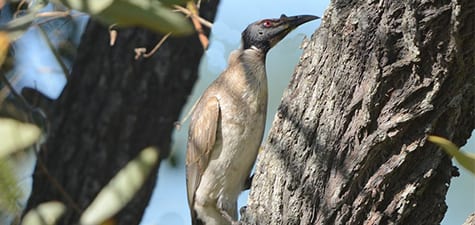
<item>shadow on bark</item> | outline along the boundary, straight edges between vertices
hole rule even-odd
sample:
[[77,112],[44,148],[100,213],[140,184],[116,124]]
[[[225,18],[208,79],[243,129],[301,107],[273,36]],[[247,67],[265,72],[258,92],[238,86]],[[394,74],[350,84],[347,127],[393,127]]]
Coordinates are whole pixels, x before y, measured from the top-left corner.
[[276,115],[264,151],[260,154],[246,212],[241,220],[250,224],[439,224],[446,210],[445,197],[452,176],[458,174],[447,156],[434,145],[426,142],[426,134],[433,134],[446,137],[463,146],[475,126],[475,45],[475,2],[468,0],[449,2],[389,1],[333,1],[324,16],[322,25],[305,45],[304,52]]
[[[47,143],[40,153],[41,162],[35,170],[33,192],[28,204],[28,210],[45,201],[60,200],[69,207],[60,224],[76,224],[80,213],[85,209],[104,185],[129,161],[147,146],[158,146],[162,158],[168,156],[172,130],[197,78],[198,66],[204,50],[196,35],[180,38],[169,38],[152,57],[134,60],[134,48],[145,47],[149,50],[160,40],[161,36],[149,31],[138,28],[119,29],[117,39],[114,46],[109,46],[109,37],[108,28],[95,21],[90,21],[83,36],[73,68],[71,78],[60,98],[54,104],[48,115],[51,121],[51,134]],[[114,219],[119,224],[139,224],[155,185],[156,173],[152,173],[148,180],[136,196]],[[212,21],[217,9],[218,1],[207,1],[202,4],[200,13],[202,17]],[[54,185],[52,179],[56,180],[63,190]],[[43,164],[48,173],[41,169]]]

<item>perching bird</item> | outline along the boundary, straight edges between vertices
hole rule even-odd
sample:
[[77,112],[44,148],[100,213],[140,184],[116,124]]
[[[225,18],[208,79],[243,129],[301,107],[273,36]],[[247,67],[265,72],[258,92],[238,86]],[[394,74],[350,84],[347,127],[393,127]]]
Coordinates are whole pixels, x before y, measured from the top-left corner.
[[242,32],[242,44],[241,48],[231,53],[226,70],[208,87],[192,110],[192,116],[189,132],[186,161],[186,173],[188,201],[191,213],[193,225],[228,225],[237,220],[237,198],[249,176],[261,143],[265,126],[268,90],[265,65],[266,53],[289,33],[299,25],[320,18],[316,16],[304,15],[288,17],[283,15],[277,19],[264,19],[251,24]]

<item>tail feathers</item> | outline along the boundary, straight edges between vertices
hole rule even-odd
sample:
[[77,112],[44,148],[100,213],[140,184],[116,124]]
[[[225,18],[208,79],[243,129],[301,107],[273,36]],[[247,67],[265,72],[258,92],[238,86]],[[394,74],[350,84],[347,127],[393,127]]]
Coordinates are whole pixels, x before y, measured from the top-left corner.
[[192,225],[204,225],[202,221],[198,218],[197,219],[196,211],[192,209],[190,210],[191,212],[191,217]]

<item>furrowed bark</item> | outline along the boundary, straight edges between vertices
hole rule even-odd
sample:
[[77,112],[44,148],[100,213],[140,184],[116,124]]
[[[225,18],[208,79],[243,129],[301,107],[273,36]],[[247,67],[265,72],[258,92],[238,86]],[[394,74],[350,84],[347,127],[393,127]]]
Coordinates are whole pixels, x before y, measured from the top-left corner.
[[[62,95],[54,104],[49,114],[51,125],[50,138],[40,154],[40,161],[35,171],[33,192],[28,204],[30,209],[45,201],[59,200],[65,203],[69,209],[59,224],[77,224],[80,213],[88,206],[102,188],[112,177],[144,148],[148,146],[158,146],[162,159],[168,155],[172,132],[181,110],[187,99],[197,78],[199,62],[203,53],[203,48],[196,35],[179,38],[169,38],[152,57],[135,60],[134,48],[145,47],[150,51],[162,36],[140,28],[119,29],[114,46],[109,46],[110,37],[107,27],[95,21],[90,21],[82,38],[78,56],[73,67],[71,78]],[[113,220],[118,224],[139,224],[155,185],[157,172],[153,171],[146,183],[135,197]],[[202,3],[200,15],[209,20],[213,20],[217,9],[218,1],[207,1]],[[42,169],[43,164],[47,172]]]
[[321,26],[304,46],[304,52],[282,100],[263,150],[259,156],[247,207],[241,220],[247,224],[439,224],[446,210],[445,197],[452,176],[458,174],[448,156],[425,139],[429,133],[448,138],[458,145],[464,145],[475,125],[475,2],[471,0],[437,1],[345,1],[333,1],[326,12]]

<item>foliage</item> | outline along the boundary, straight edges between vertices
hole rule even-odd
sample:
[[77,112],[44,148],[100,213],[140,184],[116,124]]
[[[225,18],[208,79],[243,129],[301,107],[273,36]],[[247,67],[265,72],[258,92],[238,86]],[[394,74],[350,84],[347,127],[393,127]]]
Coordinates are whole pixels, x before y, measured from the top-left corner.
[[65,207],[62,203],[58,202],[47,202],[41,204],[34,209],[30,210],[25,216],[22,223],[24,225],[51,225],[56,224],[56,223],[60,216],[64,213],[65,209]]
[[[19,154],[39,140],[41,133],[40,129],[34,125],[29,123],[25,123],[11,118],[0,117],[0,191],[0,221],[8,220],[9,215],[18,215],[21,209],[19,202],[23,198],[25,193],[23,193],[18,185],[18,181],[14,171],[16,163],[14,155]],[[10,41],[8,34],[4,32],[0,32],[0,65],[2,65],[7,57],[7,53]],[[3,113],[8,106],[4,103],[4,99],[0,97],[0,111]]]
[[40,137],[41,132],[39,128],[34,125],[20,122],[16,120],[7,118],[0,118],[0,143],[2,143],[0,146],[0,158],[2,158],[17,151],[24,149],[34,144]]
[[169,5],[182,3],[184,1],[175,1],[167,0],[165,5],[161,1],[153,0],[104,0],[100,1],[94,0],[61,0],[62,3],[73,9],[85,12],[109,24],[118,24],[124,26],[141,26],[164,33],[171,32],[174,34],[179,35],[190,34],[192,31],[192,27],[184,15],[172,11]]
[[95,199],[83,213],[80,220],[80,224],[87,225],[101,224],[109,219],[121,209],[130,201],[146,180],[149,174],[158,161],[159,155],[157,149],[149,147],[143,150],[135,159],[130,162],[120,171],[116,175],[100,192]]
[[[165,33],[170,32],[175,35],[186,35],[192,33],[193,29],[190,23],[184,15],[173,11],[171,6],[184,4],[188,1],[182,0],[164,0],[160,1],[154,0],[103,0],[99,1],[93,0],[54,0],[50,2],[61,5],[63,4],[74,10],[84,12],[108,24],[116,24],[122,26],[141,26],[158,32]],[[33,25],[35,25],[35,20],[44,16],[40,11],[49,1],[45,0],[33,1],[31,5],[28,9],[21,12],[21,16],[15,18],[6,24],[0,26],[0,31],[6,31],[12,40],[16,40]],[[71,15],[67,12],[65,13],[48,14],[54,17]]]
[[[10,40],[17,40],[29,29],[34,26],[38,26],[41,35],[47,42],[57,61],[61,64],[61,58],[54,48],[55,47],[47,35],[48,31],[37,25],[46,20],[61,17],[73,16],[70,9],[84,12],[106,23],[122,26],[142,26],[160,32],[176,35],[184,35],[192,32],[193,28],[186,17],[186,13],[171,10],[178,5],[184,5],[189,1],[181,0],[108,0],[99,1],[91,0],[63,0],[51,1],[57,5],[64,5],[70,8],[62,11],[48,12],[41,11],[50,1],[46,0],[36,0],[29,4],[24,2],[16,3],[27,5],[26,7],[14,7],[19,9],[11,21],[5,24],[0,25],[0,66],[4,63],[9,48]],[[11,90],[11,86],[6,76],[6,71],[2,70],[0,75],[2,79],[0,85],[0,112],[6,111],[19,112],[22,116],[0,114],[0,222],[3,213],[17,215],[22,209],[18,202],[25,196],[18,184],[18,179],[15,174],[16,161],[10,161],[13,155],[28,151],[36,151],[42,137],[46,135],[42,125],[32,119],[33,107],[19,107],[5,102],[12,96],[24,104],[23,99]],[[133,198],[159,160],[158,150],[153,148],[146,148],[133,160],[128,163],[100,192],[96,198],[84,212],[80,220],[80,224],[102,224],[109,220]],[[58,202],[46,202],[31,210],[24,217],[23,224],[55,224],[58,219],[65,211],[65,206]],[[66,67],[62,66],[63,72],[67,73]]]
[[19,209],[17,203],[18,201],[23,195],[20,188],[18,187],[16,177],[12,174],[14,174],[12,167],[8,160],[4,158],[0,158],[0,214],[4,213],[15,214],[17,213]]
[[448,154],[454,157],[457,162],[463,167],[469,171],[473,174],[475,174],[475,154],[464,152],[459,149],[455,144],[448,140],[444,138],[436,136],[428,136],[428,140],[433,143],[437,144],[439,146]]
[[0,191],[0,213],[0,217],[8,218],[8,215],[18,215],[22,209],[21,203],[26,197],[18,183],[17,166],[20,166],[25,158],[24,155],[32,153],[25,152],[33,145],[40,140],[41,132],[39,128],[35,125],[8,118],[0,118]]
[[[81,217],[80,224],[84,225],[107,224],[108,222],[113,221],[112,217],[128,203],[143,184],[150,173],[158,161],[159,157],[157,149],[149,147],[143,150],[135,159],[131,161],[112,178],[110,182],[99,193],[96,198],[84,212]],[[56,224],[57,220],[65,212],[65,206],[59,202],[48,202],[40,205],[26,214],[22,224],[27,225],[51,225]]]

